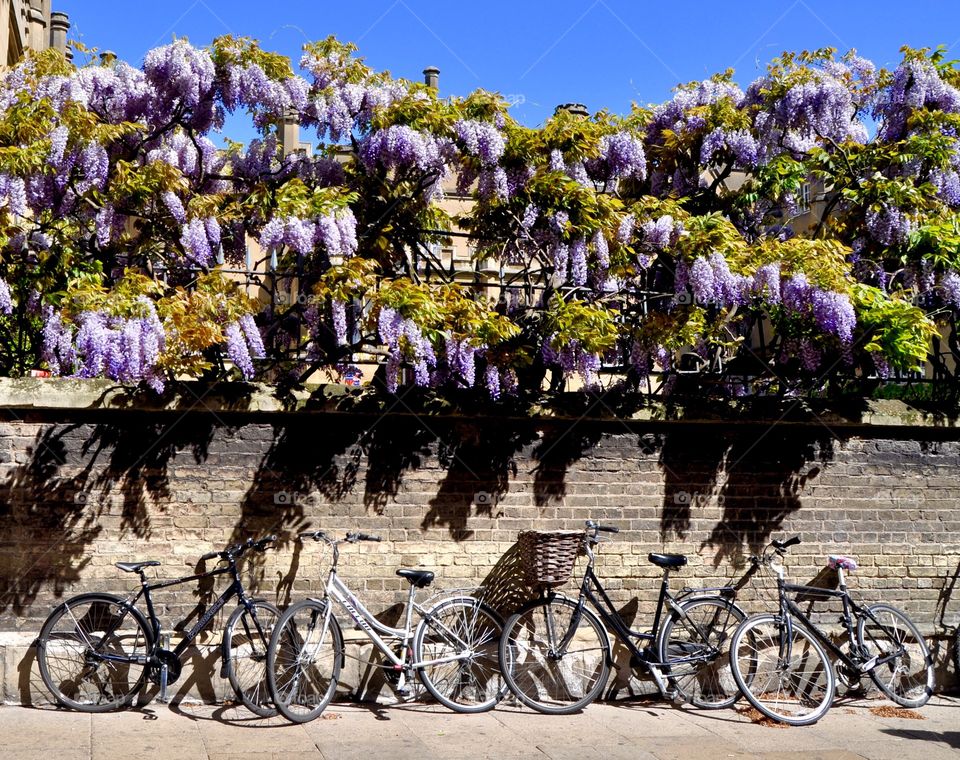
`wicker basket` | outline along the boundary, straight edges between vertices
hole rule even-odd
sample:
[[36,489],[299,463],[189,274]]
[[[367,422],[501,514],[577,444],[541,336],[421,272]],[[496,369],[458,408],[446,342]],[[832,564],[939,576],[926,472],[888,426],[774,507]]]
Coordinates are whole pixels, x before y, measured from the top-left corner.
[[584,535],[583,531],[524,531],[519,534],[518,539],[526,583],[532,586],[558,586],[566,583],[570,577],[577,557],[582,550]]

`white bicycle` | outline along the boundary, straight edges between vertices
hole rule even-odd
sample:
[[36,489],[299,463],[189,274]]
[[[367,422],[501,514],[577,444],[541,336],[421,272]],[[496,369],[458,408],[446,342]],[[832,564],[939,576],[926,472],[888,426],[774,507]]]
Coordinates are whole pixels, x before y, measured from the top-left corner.
[[[507,690],[499,673],[497,649],[504,622],[494,610],[477,598],[463,593],[442,597],[427,607],[415,601],[416,591],[432,584],[434,573],[426,570],[398,569],[396,574],[410,583],[403,628],[394,628],[378,621],[338,575],[339,547],[344,543],[382,540],[378,536],[349,532],[344,539],[335,539],[320,531],[301,533],[298,538],[324,542],[332,548],[332,561],[323,598],[309,598],[289,607],[278,619],[267,652],[267,679],[271,698],[282,716],[301,724],[319,716],[334,696],[345,657],[344,636],[331,602],[336,602],[383,655],[386,675],[399,695],[407,694],[414,673],[437,702],[457,712],[475,713],[493,709]],[[415,612],[420,622],[413,628]]]

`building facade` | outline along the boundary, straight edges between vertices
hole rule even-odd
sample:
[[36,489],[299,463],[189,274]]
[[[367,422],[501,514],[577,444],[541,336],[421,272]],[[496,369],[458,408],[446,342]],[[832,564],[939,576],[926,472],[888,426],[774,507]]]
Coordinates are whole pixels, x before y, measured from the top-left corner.
[[14,66],[27,50],[41,51],[53,47],[69,55],[66,43],[69,21],[66,13],[52,11],[51,6],[52,0],[0,0],[0,52],[4,66]]

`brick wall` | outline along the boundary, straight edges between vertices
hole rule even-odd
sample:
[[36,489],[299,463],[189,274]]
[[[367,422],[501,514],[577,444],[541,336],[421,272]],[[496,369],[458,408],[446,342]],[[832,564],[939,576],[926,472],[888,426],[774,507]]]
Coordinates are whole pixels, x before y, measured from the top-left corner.
[[[0,631],[36,632],[56,601],[81,590],[127,591],[134,577],[115,570],[115,561],[158,559],[160,577],[184,576],[198,567],[198,555],[244,537],[275,532],[285,537],[277,550],[246,564],[245,576],[263,596],[282,604],[321,588],[326,559],[317,543],[302,547],[289,537],[305,528],[378,532],[386,540],[344,549],[341,573],[378,612],[402,600],[405,584],[393,574],[398,565],[434,568],[441,588],[485,584],[505,611],[528,594],[518,577],[515,538],[520,529],[578,529],[589,516],[618,525],[623,531],[602,547],[598,569],[617,603],[642,622],[655,603],[659,571],[645,560],[651,550],[690,554],[691,565],[675,575],[675,586],[727,583],[743,577],[747,557],[773,537],[800,534],[804,543],[791,552],[786,567],[792,580],[832,582],[822,570],[827,553],[852,553],[862,565],[851,584],[860,597],[902,605],[932,637],[960,622],[960,599],[952,598],[960,557],[960,441],[955,430],[932,427],[730,420],[636,421],[539,421],[433,418],[404,415],[243,413],[199,408],[191,412],[8,409],[0,424]],[[192,584],[156,595],[164,622],[200,612],[211,593]],[[754,577],[744,589],[741,600],[751,611],[769,607],[771,582]]]

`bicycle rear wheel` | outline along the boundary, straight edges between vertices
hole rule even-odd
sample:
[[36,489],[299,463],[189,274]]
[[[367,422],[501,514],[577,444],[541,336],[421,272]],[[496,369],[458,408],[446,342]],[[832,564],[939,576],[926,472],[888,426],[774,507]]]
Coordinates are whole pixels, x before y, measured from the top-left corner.
[[319,716],[332,699],[336,691],[343,654],[343,640],[341,630],[326,601],[310,599],[294,604],[281,615],[271,637],[267,655],[267,678],[270,697],[280,713],[291,722],[305,723]]
[[731,672],[729,646],[734,631],[746,617],[745,613],[733,603],[720,597],[700,597],[681,602],[681,612],[674,611],[661,628],[658,644],[660,662],[665,664],[680,694],[693,705],[705,709],[717,709],[731,706],[741,695]]
[[934,677],[932,662],[926,643],[916,626],[901,610],[886,604],[877,604],[867,608],[866,614],[859,616],[857,627],[857,642],[870,657],[876,656],[882,659],[889,654],[904,649],[900,655],[869,670],[870,677],[885,695],[902,706],[916,708],[926,704],[932,694]]
[[277,711],[270,699],[266,673],[267,651],[271,635],[280,615],[278,608],[264,600],[252,601],[250,609],[241,605],[232,614],[224,631],[223,650],[223,662],[227,677],[238,698],[245,707],[260,717],[273,717]]
[[601,692],[608,680],[611,660],[609,638],[602,623],[593,612],[585,608],[580,611],[577,619],[578,602],[561,596],[553,596],[527,605],[507,621],[499,645],[500,668],[506,684],[522,703],[540,712],[550,714],[565,714],[575,712],[592,702]]
[[955,671],[955,677],[960,675],[960,624],[958,624],[954,634],[952,645],[952,652]]
[[740,690],[754,707],[769,718],[792,725],[807,725],[820,719],[831,706],[835,690],[835,677],[832,666],[824,649],[811,633],[794,622],[789,626],[779,615],[763,614],[747,618],[737,629],[733,636],[730,654],[733,675]]
[[498,645],[504,624],[497,613],[475,598],[461,597],[441,601],[422,619],[415,634],[413,649],[415,663],[426,663],[417,668],[418,676],[431,695],[445,706],[458,712],[477,713],[492,709],[507,691],[498,667]]
[[83,712],[98,713],[129,705],[140,690],[146,676],[148,660],[153,644],[150,628],[140,612],[118,597],[101,593],[89,593],[69,599],[54,610],[44,623],[37,643],[37,657],[41,678],[55,699],[64,706]]

